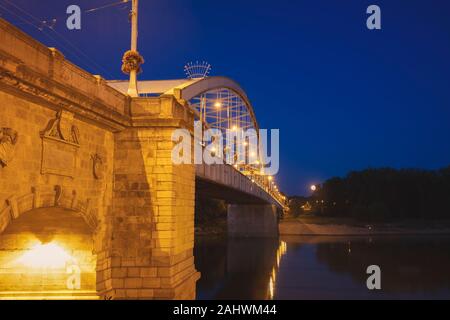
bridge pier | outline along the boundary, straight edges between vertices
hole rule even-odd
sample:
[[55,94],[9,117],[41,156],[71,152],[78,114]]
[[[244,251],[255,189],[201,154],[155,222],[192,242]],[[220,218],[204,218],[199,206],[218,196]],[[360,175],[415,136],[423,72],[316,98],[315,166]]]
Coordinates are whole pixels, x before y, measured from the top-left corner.
[[98,291],[105,299],[196,299],[196,282],[201,275],[195,270],[193,253],[194,239],[195,171],[194,165],[174,165],[171,158],[173,143],[171,137],[174,129],[181,128],[193,123],[190,113],[181,112],[184,107],[171,98],[159,99],[134,99],[131,105],[135,126],[115,134],[113,202],[111,214],[108,218],[105,250],[98,257]]
[[258,205],[254,204],[252,205],[230,204],[228,207],[228,235],[231,237],[251,237],[274,238],[278,237],[278,208],[274,205]]

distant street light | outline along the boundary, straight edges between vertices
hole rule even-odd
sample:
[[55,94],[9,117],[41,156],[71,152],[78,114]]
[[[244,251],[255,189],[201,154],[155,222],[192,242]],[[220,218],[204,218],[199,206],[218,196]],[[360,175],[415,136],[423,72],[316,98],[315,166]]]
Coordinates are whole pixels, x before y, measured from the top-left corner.
[[311,188],[311,191],[315,192],[317,189],[316,185],[311,185],[310,190]]

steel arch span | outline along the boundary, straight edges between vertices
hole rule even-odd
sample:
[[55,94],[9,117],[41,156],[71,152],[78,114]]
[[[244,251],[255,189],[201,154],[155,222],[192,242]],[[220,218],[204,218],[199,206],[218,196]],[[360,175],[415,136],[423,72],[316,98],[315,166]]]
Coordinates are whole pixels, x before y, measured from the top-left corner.
[[[246,93],[238,83],[228,77],[217,76],[193,79],[188,79],[153,81],[141,81],[137,84],[140,97],[154,97],[170,95],[185,103],[193,110],[197,120],[201,121],[204,129],[219,129],[224,139],[223,148],[219,154],[238,171],[249,179],[252,183],[256,184],[272,196],[281,206],[285,207],[285,196],[281,194],[272,177],[265,174],[263,162],[259,150],[259,126],[254,109]],[[120,91],[126,92],[128,81],[109,81],[110,85]],[[233,142],[227,141],[226,137],[229,132],[236,134],[236,138]],[[207,143],[203,141],[199,141],[203,146]],[[231,158],[231,163],[227,160]]]

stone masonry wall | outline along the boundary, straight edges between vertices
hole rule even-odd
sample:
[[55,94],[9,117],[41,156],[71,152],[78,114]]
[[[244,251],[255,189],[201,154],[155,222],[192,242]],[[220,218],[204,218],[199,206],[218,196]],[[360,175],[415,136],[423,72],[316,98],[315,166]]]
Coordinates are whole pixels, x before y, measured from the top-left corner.
[[[29,101],[23,98],[0,91],[0,128],[10,128],[17,131],[18,137],[13,149],[12,160],[4,167],[0,169],[0,232],[6,228],[15,213],[21,214],[32,209],[41,207],[60,206],[82,211],[86,214],[86,219],[94,229],[97,224],[100,231],[104,224],[106,213],[111,204],[114,140],[113,133],[75,118],[73,122],[79,133],[79,147],[76,152],[73,178],[56,174],[42,174],[43,150],[43,141],[41,134],[51,120],[55,119],[57,111]],[[103,178],[97,180],[94,176],[94,165],[92,157],[97,154],[103,158]],[[54,153],[49,156],[54,157],[53,161],[65,163],[66,159],[57,159],[65,153]],[[96,244],[97,248],[102,248],[102,241],[100,236]]]
[[173,99],[157,99],[157,103],[149,103],[149,113],[154,108],[166,108],[166,112],[153,113],[153,119],[147,118],[148,126],[142,125],[115,134],[115,155],[112,222],[112,242],[110,248],[99,256],[98,268],[102,282],[99,282],[99,290],[106,298],[123,299],[149,298],[164,299],[195,299],[195,284],[200,275],[195,271],[193,254],[194,238],[195,167],[191,165],[175,166],[172,162],[171,157],[173,145],[171,138],[174,129],[183,125],[176,119],[177,111],[184,107],[176,104]]

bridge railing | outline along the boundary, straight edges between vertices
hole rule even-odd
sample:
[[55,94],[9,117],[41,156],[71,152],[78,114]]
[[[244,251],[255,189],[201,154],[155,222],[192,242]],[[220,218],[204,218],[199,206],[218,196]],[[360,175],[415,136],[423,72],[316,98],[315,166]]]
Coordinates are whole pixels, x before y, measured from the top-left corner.
[[[270,195],[274,199],[284,208],[288,206],[286,196],[282,194],[276,185],[273,177],[260,173],[263,172],[261,163],[257,165],[253,164],[236,163],[233,166],[235,169],[245,176],[260,188]],[[205,147],[205,143],[198,138],[193,136],[195,143],[202,145],[204,151]],[[226,154],[226,150],[224,150],[224,154]],[[226,163],[225,159],[223,163]]]
[[272,176],[262,175],[259,170],[255,170],[254,166],[246,164],[240,164],[238,165],[234,165],[235,169],[239,171],[249,178],[252,182],[257,185],[264,190],[281,205],[284,207],[287,206],[287,202],[286,197],[279,190],[274,181]]

